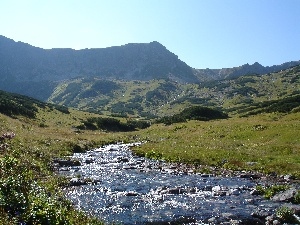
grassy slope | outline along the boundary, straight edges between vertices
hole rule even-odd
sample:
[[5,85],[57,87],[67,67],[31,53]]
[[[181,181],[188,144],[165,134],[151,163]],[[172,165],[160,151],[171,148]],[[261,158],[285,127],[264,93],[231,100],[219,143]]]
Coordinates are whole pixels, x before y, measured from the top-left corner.
[[[172,81],[159,80],[145,81],[113,81],[118,87],[109,92],[103,86],[99,85],[93,86],[95,82],[101,83],[101,80],[96,78],[86,79],[80,78],[66,81],[58,85],[55,91],[49,99],[49,101],[59,104],[63,104],[83,110],[91,110],[110,115],[114,106],[119,103],[123,103],[126,109],[132,109],[134,116],[141,115],[143,118],[142,113],[126,104],[131,103],[139,103],[144,111],[159,116],[171,115],[182,111],[185,107],[193,105],[211,106],[225,109],[232,115],[241,115],[243,110],[248,108],[254,103],[280,99],[300,93],[300,65],[280,72],[267,74],[259,76],[253,75],[245,76],[234,79],[206,82],[199,84],[182,84]],[[142,96],[141,101],[133,100],[137,96]],[[150,93],[155,94],[150,98],[146,98]],[[176,86],[176,89],[169,89],[170,86]]]

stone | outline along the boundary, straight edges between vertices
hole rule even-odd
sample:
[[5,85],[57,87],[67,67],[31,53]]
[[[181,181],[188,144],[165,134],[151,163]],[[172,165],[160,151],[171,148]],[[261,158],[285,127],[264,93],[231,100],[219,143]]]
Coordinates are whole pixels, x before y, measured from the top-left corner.
[[168,190],[168,194],[180,194],[184,192],[179,188],[171,188]]
[[129,196],[137,196],[140,195],[136,192],[128,192],[124,195]]
[[221,191],[221,186],[215,186],[213,187],[212,188],[213,193],[214,192],[218,192]]
[[225,196],[227,195],[227,192],[225,191],[220,191],[216,192],[212,192],[212,196],[222,196],[220,197]]
[[291,208],[293,211],[295,215],[300,216],[300,205],[292,205]]
[[69,166],[79,166],[82,164],[77,160],[71,160],[59,159],[54,162],[57,162],[60,167]]
[[86,181],[82,180],[78,178],[72,178],[71,180],[70,178],[69,185],[71,186],[75,186],[86,185],[87,184]]
[[210,218],[206,221],[210,224],[215,224],[216,220],[216,217],[211,217],[213,218]]
[[244,174],[240,174],[240,178],[254,179],[258,179],[262,177],[258,174],[246,173],[242,173]]
[[209,174],[201,174],[201,177],[205,177],[204,178],[212,176]]
[[245,202],[249,204],[253,204],[254,203],[254,199],[245,199]]
[[189,188],[188,191],[189,193],[193,194],[197,192],[196,188]]
[[275,195],[271,198],[273,201],[284,202],[291,202],[296,194],[297,192],[297,191],[294,187],[292,188],[291,188],[285,191],[279,193]]
[[294,179],[294,176],[290,175],[285,175],[284,174],[283,179],[288,181]]
[[236,215],[232,213],[224,213],[220,214],[223,215],[221,216],[227,220],[233,219],[237,219],[237,215]]
[[93,163],[95,160],[96,159],[92,157],[89,157],[85,158],[85,163],[88,164]]
[[243,225],[264,225],[263,221],[259,220],[261,219],[255,218],[247,218],[240,220],[240,223],[238,224]]
[[260,195],[260,192],[258,190],[254,189],[251,191],[250,190],[250,194],[253,195]]
[[201,190],[206,191],[212,191],[212,188],[214,187],[210,186],[206,186]]
[[271,212],[265,210],[259,209],[258,209],[251,214],[251,215],[256,218],[263,219],[264,219],[272,214]]
[[240,193],[239,189],[231,189],[227,192],[228,194],[229,195],[239,195]]
[[121,158],[117,161],[120,163],[121,162],[125,163],[123,162],[129,162],[129,159],[127,158]]

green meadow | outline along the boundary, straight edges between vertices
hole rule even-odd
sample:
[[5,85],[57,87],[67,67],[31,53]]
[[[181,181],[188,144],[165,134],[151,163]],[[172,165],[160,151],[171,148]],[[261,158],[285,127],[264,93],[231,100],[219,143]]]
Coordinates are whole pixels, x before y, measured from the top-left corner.
[[165,160],[196,164],[223,167],[224,169],[257,171],[265,173],[292,174],[299,177],[300,165],[300,113],[288,114],[275,114],[271,113],[243,118],[233,118],[210,121],[189,121],[186,123],[179,123],[166,126],[162,124],[155,124],[148,129],[138,132],[141,140],[148,140],[145,144],[134,150],[140,154],[146,154],[150,152],[157,152]]

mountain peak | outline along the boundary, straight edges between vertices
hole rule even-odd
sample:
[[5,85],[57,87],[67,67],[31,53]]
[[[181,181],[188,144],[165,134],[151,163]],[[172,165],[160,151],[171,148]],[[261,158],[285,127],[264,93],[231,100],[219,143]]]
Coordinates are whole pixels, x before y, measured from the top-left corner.
[[1,52],[0,59],[0,77],[9,77],[11,73],[15,79],[30,81],[34,80],[37,81],[43,80],[54,81],[69,79],[77,77],[91,76],[106,79],[122,79],[129,80],[138,79],[142,80],[161,79],[166,79],[171,75],[175,80],[185,82],[195,82],[197,80],[191,68],[183,62],[174,54],[167,50],[165,46],[156,41],[143,44],[130,44],[105,48],[99,48],[78,50],[66,49],[62,48],[56,49],[42,49],[23,43],[16,42],[1,35],[2,40],[0,47]]
[[256,62],[251,65],[253,66],[262,66],[260,63]]

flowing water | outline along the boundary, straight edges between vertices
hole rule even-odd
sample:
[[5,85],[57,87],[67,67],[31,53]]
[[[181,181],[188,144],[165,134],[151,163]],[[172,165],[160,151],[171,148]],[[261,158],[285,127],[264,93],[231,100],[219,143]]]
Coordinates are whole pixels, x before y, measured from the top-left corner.
[[83,154],[75,154],[71,157],[81,161],[81,166],[66,168],[61,168],[60,173],[70,177],[76,181],[76,177],[84,178],[93,181],[85,185],[73,186],[69,187],[64,190],[67,197],[79,208],[102,219],[108,223],[114,222],[120,224],[162,224],[173,221],[181,221],[181,224],[203,224],[213,218],[219,218],[228,217],[231,219],[238,219],[251,217],[251,213],[259,207],[274,211],[274,204],[262,199],[258,196],[251,195],[250,192],[255,185],[251,180],[235,177],[228,178],[181,172],[175,167],[160,161],[151,160],[134,156],[130,150],[130,144],[120,144],[116,145],[110,145],[93,150]]

